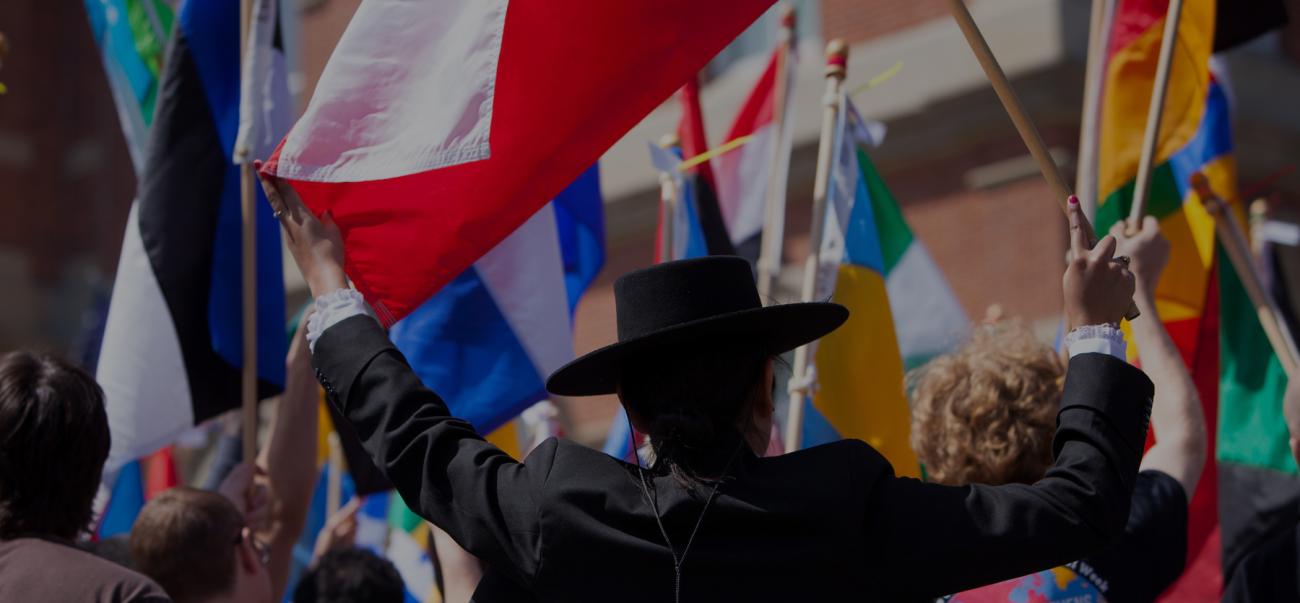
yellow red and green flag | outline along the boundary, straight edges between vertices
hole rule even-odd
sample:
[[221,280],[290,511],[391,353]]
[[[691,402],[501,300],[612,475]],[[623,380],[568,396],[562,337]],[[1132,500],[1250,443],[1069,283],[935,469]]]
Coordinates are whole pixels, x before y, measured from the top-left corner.
[[[1280,400],[1287,381],[1261,330],[1235,270],[1216,246],[1214,222],[1190,186],[1191,174],[1201,171],[1244,223],[1234,156],[1228,90],[1211,65],[1220,23],[1226,19],[1216,11],[1230,5],[1212,0],[1186,0],[1182,9],[1148,196],[1147,213],[1159,219],[1162,232],[1171,244],[1171,258],[1157,289],[1157,311],[1185,359],[1200,394],[1211,439],[1208,461],[1189,510],[1189,571],[1166,595],[1166,600],[1218,600],[1222,567],[1232,563],[1235,549],[1260,528],[1252,518],[1268,514],[1255,503],[1275,498],[1277,479],[1297,473],[1287,449],[1287,434],[1280,416]],[[1118,0],[1110,28],[1102,84],[1098,185],[1100,200],[1095,221],[1099,232],[1105,232],[1129,213],[1169,0]],[[1227,21],[1256,20],[1253,15],[1229,14]]]

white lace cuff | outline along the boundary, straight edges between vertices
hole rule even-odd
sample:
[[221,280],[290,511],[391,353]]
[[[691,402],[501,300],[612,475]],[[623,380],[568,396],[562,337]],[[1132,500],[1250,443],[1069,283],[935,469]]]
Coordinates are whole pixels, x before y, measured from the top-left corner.
[[310,349],[314,352],[315,343],[328,328],[352,316],[363,315],[374,317],[374,313],[361,294],[355,290],[343,288],[333,291],[314,299],[314,311],[308,321],[307,337]]
[[1071,358],[1077,355],[1087,353],[1101,353],[1110,355],[1122,361],[1126,361],[1126,353],[1127,345],[1122,330],[1115,326],[1107,324],[1080,326],[1070,331],[1065,338],[1065,344]]

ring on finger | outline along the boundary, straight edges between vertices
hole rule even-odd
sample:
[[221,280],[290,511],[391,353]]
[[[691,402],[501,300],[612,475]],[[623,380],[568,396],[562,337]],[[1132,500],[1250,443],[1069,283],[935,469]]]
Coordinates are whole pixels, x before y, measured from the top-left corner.
[[1126,268],[1131,264],[1131,257],[1124,255],[1118,255],[1112,259]]
[[284,211],[280,209],[277,209],[273,211],[273,218],[277,219],[278,220],[283,216],[284,212]]

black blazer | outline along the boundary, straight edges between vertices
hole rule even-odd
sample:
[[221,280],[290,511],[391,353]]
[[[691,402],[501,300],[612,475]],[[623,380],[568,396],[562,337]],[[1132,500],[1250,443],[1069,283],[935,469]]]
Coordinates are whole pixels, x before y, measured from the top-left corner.
[[[1053,448],[1056,464],[1034,485],[947,487],[895,476],[889,463],[866,442],[847,440],[776,457],[760,458],[746,450],[737,458],[703,522],[683,569],[681,601],[909,600],[937,596],[1063,564],[1096,551],[1124,530],[1147,427],[1153,386],[1141,371],[1104,354],[1087,354],[1071,359]],[[443,400],[423,386],[375,320],[359,315],[332,326],[317,340],[313,359],[320,381],[409,506],[442,529],[487,565],[487,575],[474,600],[513,600],[516,595],[488,597],[490,592],[530,592],[540,601],[673,601],[673,563],[633,466],[567,440],[547,439],[520,463],[482,439],[468,423],[451,416]],[[650,471],[666,530],[680,552],[700,512],[705,495],[688,493],[672,476]]]

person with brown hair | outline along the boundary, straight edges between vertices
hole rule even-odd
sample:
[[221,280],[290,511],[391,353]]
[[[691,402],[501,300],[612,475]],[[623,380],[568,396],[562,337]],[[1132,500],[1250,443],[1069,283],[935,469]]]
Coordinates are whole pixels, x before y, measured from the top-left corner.
[[131,556],[140,571],[156,580],[178,603],[260,602],[269,603],[273,600],[271,579],[266,567],[269,560],[269,550],[246,524],[244,515],[227,497],[215,492],[185,487],[177,487],[163,492],[148,502],[141,511],[131,532]]
[[73,542],[83,534],[91,520],[93,502],[111,443],[102,390],[88,373],[55,356],[19,351],[0,356],[0,601],[162,602],[170,600],[160,587],[148,578],[75,547]]
[[[1117,602],[1153,600],[1181,574],[1185,563],[1188,501],[1195,489],[1206,457],[1206,434],[1198,394],[1179,353],[1159,319],[1153,292],[1168,258],[1168,243],[1161,237],[1156,219],[1148,217],[1137,234],[1126,236],[1122,223],[1112,230],[1121,253],[1128,254],[1136,283],[1135,300],[1143,316],[1130,324],[1143,367],[1156,385],[1151,417],[1157,443],[1143,456],[1125,532],[1117,542],[1097,553],[1056,568],[950,596],[952,602],[1012,600],[1013,592],[1046,602],[1084,600]],[[1043,478],[1056,459],[1056,418],[1063,406],[1068,367],[1054,349],[1038,341],[1021,322],[983,325],[961,349],[936,359],[914,372],[912,444],[930,482],[957,486],[969,484],[1031,484]]]
[[571,396],[617,394],[634,426],[648,435],[656,457],[652,466],[626,463],[574,442],[549,438],[520,462],[487,442],[420,381],[358,294],[346,286],[343,237],[333,221],[316,219],[288,185],[264,179],[263,187],[286,232],[288,247],[313,294],[317,311],[308,327],[314,366],[327,393],[411,508],[441,528],[485,565],[474,601],[673,601],[916,600],[1024,574],[1100,549],[1123,530],[1147,424],[1151,385],[1142,372],[1099,349],[1121,335],[1099,327],[1120,320],[1130,303],[1134,281],[1109,236],[1092,247],[1084,240],[1079,202],[1071,199],[1071,244],[1077,255],[1064,274],[1063,292],[1072,323],[1100,331],[1081,334],[1066,385],[1056,438],[1057,463],[1033,486],[951,487],[897,477],[882,455],[865,442],[851,439],[765,459],[773,417],[773,357],[831,332],[847,319],[847,309],[830,302],[763,306],[747,262],[736,257],[711,257],[665,263],[621,276],[614,285],[619,341],[571,361],[547,378],[548,392]]
[[[287,590],[294,548],[304,524],[316,477],[315,441],[320,388],[312,376],[304,318],[290,343],[286,358],[286,383],[269,427],[270,434],[255,463],[239,463],[224,476],[214,492],[185,488],[173,489],[153,499],[141,511],[130,534],[132,555],[138,569],[161,584],[176,601],[278,601]],[[191,567],[197,560],[210,559],[200,571]]]

